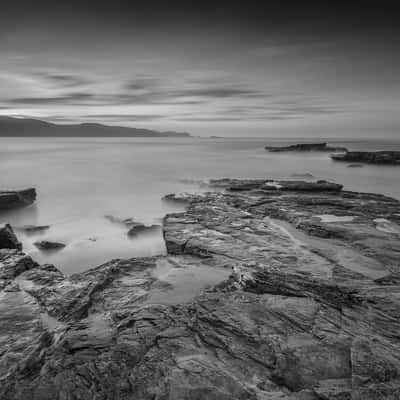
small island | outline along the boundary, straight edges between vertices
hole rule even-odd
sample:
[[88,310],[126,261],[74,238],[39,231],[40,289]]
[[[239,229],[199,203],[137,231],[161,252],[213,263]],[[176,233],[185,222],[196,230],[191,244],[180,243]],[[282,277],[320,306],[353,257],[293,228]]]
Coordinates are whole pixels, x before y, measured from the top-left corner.
[[298,152],[309,152],[313,151],[318,152],[333,152],[346,151],[346,148],[342,147],[338,147],[330,146],[325,142],[319,143],[302,143],[286,146],[265,146],[265,149],[271,152],[291,152],[289,151]]

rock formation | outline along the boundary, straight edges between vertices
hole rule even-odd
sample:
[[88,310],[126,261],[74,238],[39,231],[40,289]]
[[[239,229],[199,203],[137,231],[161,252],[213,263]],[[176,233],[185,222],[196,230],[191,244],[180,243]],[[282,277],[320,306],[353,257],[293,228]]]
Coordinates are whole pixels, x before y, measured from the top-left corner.
[[0,249],[15,249],[22,250],[22,245],[18,240],[12,228],[9,224],[5,224],[4,226],[0,226]]
[[6,210],[14,208],[22,207],[27,206],[33,203],[36,199],[36,190],[33,188],[17,191],[0,191],[0,210]]
[[314,151],[323,152],[339,152],[346,151],[346,148],[340,147],[329,146],[325,141],[321,143],[303,143],[286,146],[265,146],[265,149],[271,152],[289,152],[287,151],[304,152]]
[[400,151],[375,151],[371,152],[367,151],[349,151],[339,154],[332,154],[331,158],[336,161],[346,161],[354,163],[355,162],[360,163],[381,164],[396,165],[400,165]]
[[43,251],[53,251],[60,250],[66,246],[64,243],[55,242],[51,241],[44,240],[42,241],[38,241],[33,244],[39,249]]
[[[170,201],[186,201],[187,211],[166,215],[163,228],[168,256],[112,261],[94,269],[67,277],[51,265],[39,265],[17,250],[0,250],[0,396],[1,400],[109,399],[306,400],[367,400],[400,398],[400,229],[400,201],[380,195],[342,191],[340,186],[326,182],[309,183],[262,180],[239,180],[223,179],[210,182],[220,191],[196,195],[168,195]],[[213,287],[206,289],[199,295],[187,293],[165,298],[177,289],[163,279],[165,267],[175,268],[176,275],[190,268],[200,271],[235,271],[229,279],[216,278]]]

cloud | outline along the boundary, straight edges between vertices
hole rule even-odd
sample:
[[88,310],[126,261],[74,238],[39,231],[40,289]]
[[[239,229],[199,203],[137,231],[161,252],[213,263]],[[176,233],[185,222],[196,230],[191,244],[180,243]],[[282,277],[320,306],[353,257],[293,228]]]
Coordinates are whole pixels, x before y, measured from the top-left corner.
[[39,105],[47,105],[64,103],[68,103],[83,102],[92,99],[93,95],[89,93],[72,93],[70,94],[63,95],[52,97],[31,97],[15,98],[8,100],[9,103],[17,105],[19,104],[28,105],[26,104]]
[[95,115],[81,115],[80,118],[84,119],[97,120],[101,119],[104,120],[117,121],[115,122],[122,121],[136,121],[141,122],[157,120],[162,119],[167,117],[165,115],[157,114],[103,114]]
[[150,78],[141,78],[130,81],[124,85],[124,88],[129,91],[130,90],[136,91],[143,90],[150,90],[160,86],[161,80],[158,78],[148,77]]
[[210,87],[196,88],[190,89],[186,89],[174,92],[173,95],[176,97],[201,97],[214,98],[218,99],[223,98],[262,97],[266,96],[260,92],[249,89],[246,89],[238,87],[227,87],[229,86],[217,87],[212,86]]

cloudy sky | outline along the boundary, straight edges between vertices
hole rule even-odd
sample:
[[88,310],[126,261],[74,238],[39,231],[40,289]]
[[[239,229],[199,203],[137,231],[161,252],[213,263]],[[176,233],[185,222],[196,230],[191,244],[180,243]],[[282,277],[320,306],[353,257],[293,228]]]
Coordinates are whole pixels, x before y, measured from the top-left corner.
[[288,2],[263,2],[261,6],[252,1],[232,2],[187,2],[183,4],[168,2],[137,5],[134,1],[74,1],[56,2],[5,0],[0,15],[0,115],[33,117],[60,123],[93,122],[168,130],[173,129],[201,135],[264,136],[341,136],[398,137],[400,133],[400,33],[394,8],[389,1],[364,2],[342,5],[338,2]]

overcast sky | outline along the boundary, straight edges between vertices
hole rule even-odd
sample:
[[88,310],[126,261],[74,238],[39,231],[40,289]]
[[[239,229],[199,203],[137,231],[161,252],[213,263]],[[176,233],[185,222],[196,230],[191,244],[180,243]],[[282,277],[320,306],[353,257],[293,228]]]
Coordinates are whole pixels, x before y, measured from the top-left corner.
[[393,137],[400,137],[400,30],[394,8],[387,2],[360,2],[362,6],[328,2],[330,6],[297,1],[295,7],[287,1],[258,5],[250,1],[242,1],[241,6],[231,2],[187,2],[183,4],[164,2],[164,6],[148,1],[153,7],[118,1],[50,2],[12,0],[1,5],[0,24],[0,115],[33,117],[60,123],[93,122],[168,130],[172,129],[202,135],[265,136]]

